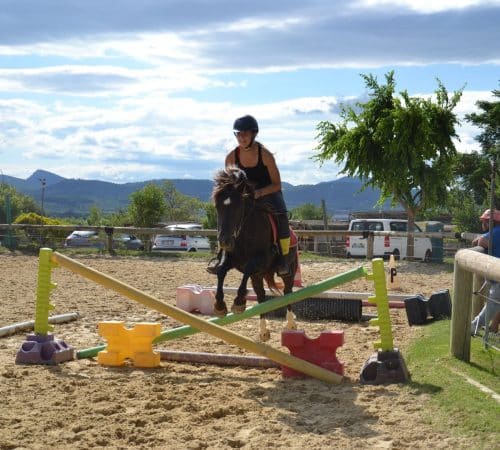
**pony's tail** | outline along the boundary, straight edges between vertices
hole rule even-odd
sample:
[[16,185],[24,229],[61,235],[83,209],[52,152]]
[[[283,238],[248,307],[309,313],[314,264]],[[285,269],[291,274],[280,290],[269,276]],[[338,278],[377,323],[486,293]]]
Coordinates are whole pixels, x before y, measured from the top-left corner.
[[276,284],[275,278],[274,277],[274,273],[268,273],[264,276],[264,280],[265,280],[267,285],[271,292],[275,295],[281,296],[282,294],[281,290],[279,288]]

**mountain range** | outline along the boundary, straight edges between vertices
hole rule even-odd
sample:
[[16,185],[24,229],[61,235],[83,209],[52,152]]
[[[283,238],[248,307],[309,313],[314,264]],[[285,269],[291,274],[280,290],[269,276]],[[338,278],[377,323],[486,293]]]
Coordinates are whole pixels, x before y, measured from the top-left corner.
[[[4,175],[0,181],[11,185],[20,192],[33,198],[41,206],[43,195],[43,208],[46,215],[62,217],[69,216],[86,216],[92,206],[98,206],[103,212],[108,213],[126,209],[130,201],[129,197],[133,192],[141,189],[149,183],[162,184],[167,179],[158,179],[139,182],[121,184],[96,180],[74,179],[69,179],[44,170],[37,170],[29,177],[25,179]],[[286,182],[282,183],[285,200],[289,210],[308,203],[321,207],[321,200],[325,201],[328,214],[335,216],[355,210],[372,210],[380,195],[379,190],[367,188],[361,192],[362,182],[357,178],[344,177],[333,181],[323,182],[313,185],[292,185]],[[205,202],[209,201],[213,185],[213,180],[172,179],[175,189],[185,195],[195,197]],[[388,202],[382,206],[384,210],[391,209]]]

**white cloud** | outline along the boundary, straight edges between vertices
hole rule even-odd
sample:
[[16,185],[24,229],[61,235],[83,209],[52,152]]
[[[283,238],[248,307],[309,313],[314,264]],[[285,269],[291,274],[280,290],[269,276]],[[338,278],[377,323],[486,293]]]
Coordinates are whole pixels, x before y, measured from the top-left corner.
[[426,13],[435,13],[445,11],[459,10],[472,7],[483,6],[494,6],[500,4],[499,0],[438,0],[440,1],[432,0],[360,0],[356,3],[360,6],[379,9],[388,8],[398,8],[403,7],[417,12]]

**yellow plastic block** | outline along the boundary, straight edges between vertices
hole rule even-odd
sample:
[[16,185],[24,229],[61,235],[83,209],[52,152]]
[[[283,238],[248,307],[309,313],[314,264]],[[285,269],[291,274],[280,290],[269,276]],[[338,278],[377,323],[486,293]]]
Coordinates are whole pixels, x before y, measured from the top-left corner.
[[107,349],[98,353],[98,360],[99,364],[110,366],[119,366],[124,365],[126,359],[131,359],[135,367],[156,367],[160,366],[160,354],[153,351],[152,342],[161,332],[161,324],[157,323],[139,323],[130,329],[125,328],[124,322],[118,321],[98,322],[98,330],[100,335],[107,340]]

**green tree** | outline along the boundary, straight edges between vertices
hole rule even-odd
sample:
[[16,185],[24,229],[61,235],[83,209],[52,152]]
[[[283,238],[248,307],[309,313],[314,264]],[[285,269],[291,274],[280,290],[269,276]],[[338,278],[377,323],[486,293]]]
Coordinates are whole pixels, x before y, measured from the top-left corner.
[[466,120],[472,123],[482,129],[482,131],[476,138],[480,143],[484,154],[490,157],[494,157],[498,159],[500,155],[500,90],[493,90],[492,93],[497,100],[492,102],[486,101],[477,101],[476,106],[482,111],[479,113],[473,113],[466,115]]
[[[477,101],[476,105],[480,111],[479,113],[473,113],[466,116],[466,120],[474,124],[482,130],[480,134],[475,138],[481,145],[483,155],[478,156],[482,164],[475,165],[469,173],[464,175],[465,180],[477,179],[479,174],[484,185],[485,185],[486,198],[488,198],[488,194],[491,189],[492,177],[492,173],[494,176],[494,185],[496,188],[494,194],[494,198],[496,198],[496,205],[492,205],[498,208],[500,204],[500,172],[499,168],[500,162],[500,90],[493,90],[493,95],[497,100],[491,102],[487,101]],[[488,203],[483,201],[484,204]]]
[[163,190],[158,186],[152,183],[150,183],[143,188],[132,193],[130,197],[131,201],[128,208],[128,214],[132,222],[135,227],[141,227],[150,228],[162,220],[166,210],[166,204]]
[[14,187],[6,183],[0,182],[0,223],[7,223],[7,213],[6,209],[7,201],[7,196],[9,196],[11,213],[11,219],[14,220],[19,215],[23,213],[36,212],[40,212],[33,198],[25,195],[16,190]]
[[491,165],[488,156],[474,151],[470,153],[458,153],[455,161],[453,171],[456,182],[455,188],[472,194],[476,204],[481,205],[486,204],[488,195],[491,169]]
[[174,183],[171,181],[165,181],[162,186],[166,205],[164,217],[166,221],[176,222],[195,221],[201,221],[204,214],[203,202],[196,198],[185,195],[176,190]]
[[93,226],[99,226],[104,225],[104,217],[102,209],[96,205],[92,205],[90,208],[88,217],[87,218],[87,224]]
[[206,202],[204,205],[205,217],[202,222],[203,228],[208,229],[217,229],[217,212],[214,204],[210,203],[211,202]]
[[361,178],[366,186],[378,187],[381,192],[379,204],[390,198],[394,204],[399,203],[407,212],[409,233],[407,255],[413,257],[413,227],[417,213],[442,201],[452,180],[452,164],[456,151],[452,139],[456,137],[455,126],[458,122],[453,110],[461,97],[462,89],[450,96],[439,80],[434,102],[432,98],[410,97],[406,91],[401,92],[399,97],[395,95],[394,71],[385,75],[386,84],[381,85],[373,75],[362,75],[369,92],[370,99],[365,103],[357,103],[356,108],[344,105],[341,112],[342,122],[337,125],[324,120],[318,126],[320,143],[313,158],[321,163],[333,159],[337,164],[342,164],[341,173]]
[[298,207],[292,209],[292,218],[300,220],[323,220],[323,212],[322,208],[315,205],[311,203],[306,203]]
[[[51,230],[40,228],[35,228],[25,227],[22,231],[26,236],[29,239],[34,243],[38,244],[49,245],[52,243],[57,243],[64,239],[69,232],[65,230]],[[46,217],[33,212],[28,213],[22,213],[18,215],[14,222],[15,224],[38,225],[45,225],[49,226],[60,225],[66,225],[63,221],[59,219]]]

